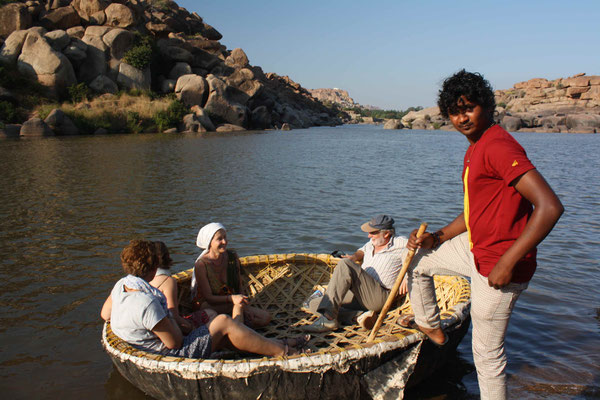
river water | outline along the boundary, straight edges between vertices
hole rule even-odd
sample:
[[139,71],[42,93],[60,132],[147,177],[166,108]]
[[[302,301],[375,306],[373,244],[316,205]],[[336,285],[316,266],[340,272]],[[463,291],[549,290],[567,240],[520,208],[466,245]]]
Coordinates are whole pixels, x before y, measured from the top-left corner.
[[[191,267],[198,251],[194,244],[198,228],[211,221],[220,221],[228,228],[230,244],[241,255],[298,252],[353,251],[368,240],[358,227],[373,215],[384,212],[395,216],[398,233],[407,234],[424,220],[435,230],[459,214],[462,206],[461,180],[462,157],[468,143],[458,132],[388,130],[376,126],[346,126],[281,132],[196,135],[192,136],[126,135],[0,141],[0,392],[3,398],[31,398],[144,399],[144,395],[115,372],[100,343],[101,325],[99,310],[115,281],[120,277],[119,252],[133,237],[166,241],[172,252],[176,271]],[[547,398],[570,399],[600,398],[600,184],[600,135],[526,133],[515,135],[564,203],[567,212],[539,249],[539,267],[534,279],[517,304],[507,336],[509,388],[514,398]],[[457,357],[428,383],[407,393],[407,398],[477,398],[478,392],[468,334],[460,345]]]

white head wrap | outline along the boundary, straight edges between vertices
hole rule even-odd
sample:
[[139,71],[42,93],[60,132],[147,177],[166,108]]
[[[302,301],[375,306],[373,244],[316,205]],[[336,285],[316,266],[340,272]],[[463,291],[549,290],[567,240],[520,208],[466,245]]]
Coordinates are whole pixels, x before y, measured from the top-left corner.
[[[203,249],[202,253],[198,256],[197,261],[204,255],[208,253],[211,241],[218,230],[226,230],[224,226],[217,222],[211,222],[201,228],[198,234],[196,242],[197,246]],[[195,267],[193,276],[192,274],[191,287],[191,291],[192,299],[196,296],[197,290],[197,284],[195,276]]]

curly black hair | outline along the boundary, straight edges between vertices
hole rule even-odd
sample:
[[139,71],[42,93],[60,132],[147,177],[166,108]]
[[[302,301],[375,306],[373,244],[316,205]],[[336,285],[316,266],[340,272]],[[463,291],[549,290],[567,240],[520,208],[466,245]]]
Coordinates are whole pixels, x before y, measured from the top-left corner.
[[459,100],[461,96],[465,96],[467,100],[493,112],[496,106],[494,94],[493,90],[490,84],[481,74],[477,73],[468,72],[463,69],[444,80],[442,87],[438,94],[438,106],[443,117],[448,118],[450,114],[455,114],[459,112],[460,107]]

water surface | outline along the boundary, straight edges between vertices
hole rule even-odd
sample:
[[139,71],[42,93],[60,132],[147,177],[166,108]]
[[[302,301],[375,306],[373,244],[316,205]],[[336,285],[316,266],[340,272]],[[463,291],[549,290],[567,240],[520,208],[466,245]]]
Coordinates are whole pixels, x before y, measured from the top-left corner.
[[[145,398],[115,371],[100,344],[101,323],[98,311],[120,273],[119,252],[133,237],[165,241],[173,253],[175,271],[191,267],[199,249],[195,247],[196,232],[205,223],[218,220],[228,227],[230,243],[241,255],[298,252],[353,251],[368,240],[358,227],[372,215],[384,212],[395,216],[398,233],[407,233],[426,220],[432,229],[440,228],[461,212],[462,196],[460,177],[467,142],[459,133],[432,131],[388,131],[376,126],[347,126],[282,132],[198,135],[194,136],[129,135],[0,141],[0,357],[0,390],[8,398]],[[599,284],[600,234],[599,135],[517,133],[532,160],[562,199],[567,212],[539,249],[539,268],[532,282],[517,304],[507,337],[509,388],[515,398],[600,398],[600,295]],[[476,398],[478,394],[468,335],[459,347],[458,357],[425,387],[408,393],[413,398]]]

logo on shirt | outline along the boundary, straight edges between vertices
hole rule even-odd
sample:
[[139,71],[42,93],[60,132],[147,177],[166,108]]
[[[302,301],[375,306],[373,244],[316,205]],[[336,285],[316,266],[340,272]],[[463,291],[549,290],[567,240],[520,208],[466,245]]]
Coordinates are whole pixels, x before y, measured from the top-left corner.
[[518,165],[518,161],[516,160],[514,160],[512,164],[512,167],[514,167]]

